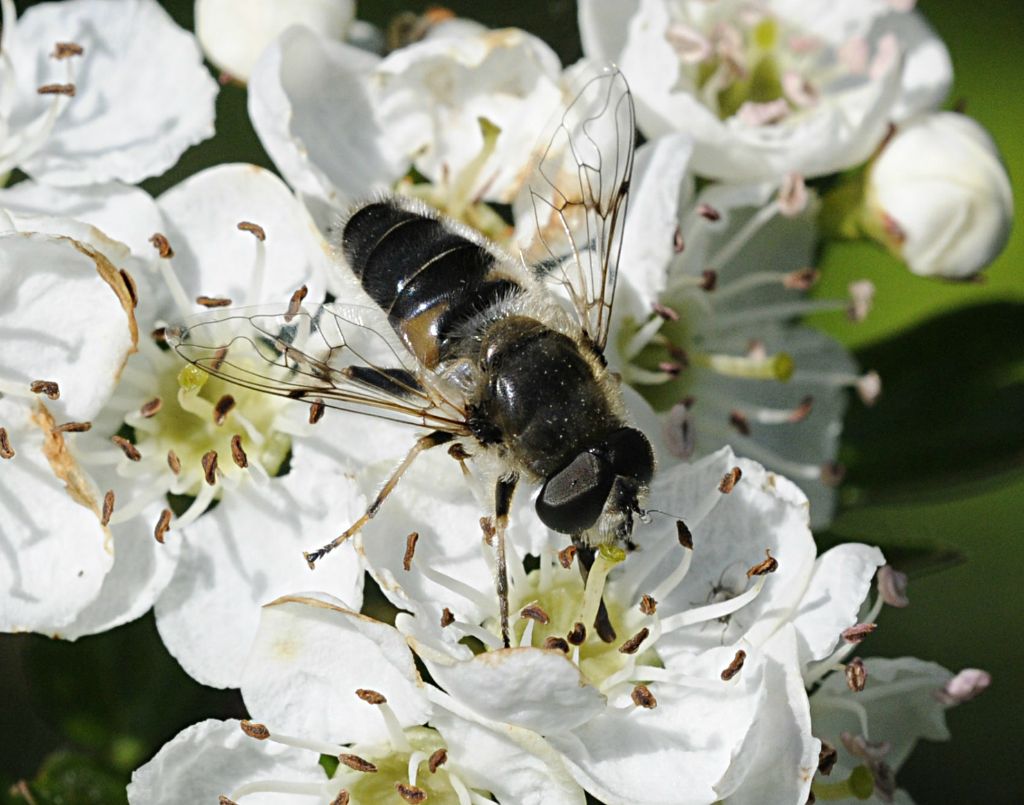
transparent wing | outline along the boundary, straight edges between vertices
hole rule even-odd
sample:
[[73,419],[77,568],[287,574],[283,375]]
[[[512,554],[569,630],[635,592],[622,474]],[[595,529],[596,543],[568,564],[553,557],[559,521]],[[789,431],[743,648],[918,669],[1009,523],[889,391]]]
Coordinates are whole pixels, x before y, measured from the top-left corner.
[[549,137],[542,142],[534,170],[517,199],[516,214],[520,248],[525,261],[564,286],[586,335],[598,349],[604,351],[609,329],[634,155],[635,121],[633,101],[626,79],[615,67],[589,69],[577,83],[578,89]]
[[434,375],[423,373],[413,357],[397,341],[378,309],[330,303],[315,309],[245,308],[213,310],[165,333],[169,344],[186,360],[214,376],[248,389],[388,420],[466,435],[464,402],[441,390]]

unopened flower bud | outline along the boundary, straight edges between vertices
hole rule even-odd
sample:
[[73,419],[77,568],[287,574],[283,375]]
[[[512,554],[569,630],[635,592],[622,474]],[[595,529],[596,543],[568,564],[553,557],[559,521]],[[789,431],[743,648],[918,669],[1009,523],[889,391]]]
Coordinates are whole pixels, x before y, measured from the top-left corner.
[[953,279],[967,279],[992,262],[1007,244],[1013,218],[1013,200],[1009,178],[990,134],[971,118],[951,112],[940,112],[914,117],[901,126],[876,159],[868,173],[865,197],[865,225],[870,234],[903,260],[915,274]]

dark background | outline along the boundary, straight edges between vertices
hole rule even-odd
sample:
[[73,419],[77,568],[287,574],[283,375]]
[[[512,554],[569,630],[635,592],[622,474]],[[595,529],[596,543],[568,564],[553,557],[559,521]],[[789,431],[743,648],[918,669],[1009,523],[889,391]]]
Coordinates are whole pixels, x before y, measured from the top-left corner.
[[[921,803],[1018,803],[1024,801],[1024,773],[1019,759],[1024,652],[1022,644],[1024,481],[1020,471],[1024,454],[1024,243],[1018,226],[1008,249],[977,285],[954,285],[912,277],[899,263],[867,244],[829,246],[822,260],[824,279],[815,293],[841,297],[849,281],[868,276],[879,287],[875,310],[865,323],[854,326],[835,316],[810,320],[854,349],[862,365],[880,370],[886,389],[875,409],[852,404],[841,455],[849,470],[841,513],[822,541],[856,540],[882,544],[889,558],[912,573],[910,609],[884,612],[879,631],[864,644],[862,655],[915,655],[955,669],[972,666],[988,669],[995,680],[986,695],[949,713],[952,742],[920,745],[897,779]],[[202,718],[241,714],[238,693],[208,690],[191,681],[162,649],[150,616],[134,624],[69,645],[34,635],[0,635],[0,800],[15,780],[40,778],[34,789],[38,802],[119,802],[127,774],[181,729]],[[964,102],[968,113],[988,127],[1004,152],[1019,203],[1024,159],[1021,47],[1024,42],[1024,18],[1020,0],[990,0],[972,5],[954,0],[923,0],[918,4],[952,51],[957,80],[949,103]],[[247,121],[244,89],[227,85],[219,94],[217,137],[189,151],[174,170],[144,186],[156,194],[203,167],[223,161],[249,161],[271,167]],[[451,9],[492,26],[517,25],[541,36],[569,63],[580,55],[573,1],[500,3],[463,1],[446,3]],[[367,0],[359,5],[359,17],[381,24],[399,11],[424,9],[429,3]],[[192,28],[192,1],[165,0],[164,4],[181,25]]]

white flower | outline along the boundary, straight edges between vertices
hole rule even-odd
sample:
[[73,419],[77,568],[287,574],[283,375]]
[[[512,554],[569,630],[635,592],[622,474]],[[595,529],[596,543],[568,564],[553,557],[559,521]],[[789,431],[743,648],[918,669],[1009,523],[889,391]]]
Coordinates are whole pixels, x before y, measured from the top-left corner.
[[[666,468],[655,482],[650,510],[678,512],[685,518],[694,548],[681,547],[674,527],[640,526],[634,535],[640,549],[618,566],[614,552],[600,551],[585,586],[576,568],[565,569],[529,513],[514,511],[509,543],[512,610],[522,615],[514,625],[514,648],[500,648],[497,604],[491,590],[490,546],[483,545],[472,515],[480,509],[456,492],[457,468],[430,467],[422,480],[407,475],[393,501],[388,528],[369,526],[357,540],[373,576],[396,605],[413,612],[396,620],[435,679],[452,698],[483,718],[537,731],[562,753],[580,784],[605,802],[710,802],[737,792],[750,770],[761,766],[750,730],[786,729],[793,762],[778,774],[779,785],[806,795],[818,750],[811,736],[801,673],[810,663],[830,656],[845,629],[853,624],[880,555],[863,545],[815,559],[804,496],[790,483],[724,451],[693,465]],[[404,532],[411,523],[421,532],[414,558],[404,570]],[[720,491],[735,466],[743,475],[729,494]],[[539,557],[539,566],[527,573],[521,562],[525,552]],[[598,632],[594,619],[602,598],[608,614]],[[464,645],[469,637],[487,649],[476,656]],[[766,548],[778,565],[774,574],[764,565]]]
[[[321,596],[289,596],[266,605],[241,684],[247,708],[262,723],[206,721],[189,728],[166,745],[155,758],[134,773],[128,789],[129,802],[151,804],[214,800],[220,795],[244,805],[251,796],[262,802],[350,803],[357,805],[389,801],[447,801],[468,805],[491,794],[505,805],[583,805],[583,793],[572,781],[556,753],[540,737],[525,730],[465,719],[456,703],[420,679],[411,654],[401,635],[392,627],[353,612],[332,598]],[[342,758],[336,773],[329,779],[318,762],[320,754]]]
[[946,710],[980,693],[991,681],[985,672],[970,668],[955,675],[939,665],[910,657],[893,659],[872,658],[864,661],[868,681],[864,690],[852,693],[841,673],[827,678],[810,698],[814,733],[828,744],[827,758],[833,765],[814,781],[813,789],[822,800],[856,799],[878,805],[895,802],[913,805],[908,792],[897,788],[895,776],[920,739],[939,741],[951,738],[944,718]]
[[284,3],[273,0],[197,0],[195,4],[195,22],[196,34],[208,59],[231,77],[244,82],[248,81],[254,64],[265,48],[284,31],[293,25],[302,25],[320,33],[330,40],[342,41],[353,21],[355,10],[354,0],[294,0]]
[[794,171],[810,177],[831,173],[863,162],[882,139],[890,121],[937,105],[945,96],[953,76],[947,51],[917,12],[899,12],[882,0],[847,3],[770,0],[756,4],[735,0],[710,3],[693,0],[581,0],[578,13],[585,54],[592,58],[616,61],[630,81],[636,99],[639,128],[650,138],[681,130],[695,137],[694,169],[700,176],[733,181],[772,179]]
[[817,201],[796,178],[784,184],[734,185],[710,184],[695,195],[688,138],[673,134],[646,144],[638,152],[620,265],[616,307],[618,331],[610,343],[609,361],[665,415],[656,435],[663,435],[666,458],[708,455],[726,444],[796,481],[811,498],[811,520],[817,527],[831,521],[839,472],[835,464],[848,387],[854,387],[868,404],[877,396],[878,375],[859,375],[851,357],[838,342],[812,329],[792,323],[797,316],[824,310],[837,310],[861,319],[870,305],[871,284],[853,283],[849,300],[808,300],[802,295],[818,276],[810,266],[817,243],[814,217]]
[[[331,260],[320,232],[284,184],[268,172],[250,165],[225,165],[202,172],[161,196],[156,205],[142,192],[115,187],[57,191],[26,183],[0,194],[13,228],[76,228],[118,248],[112,270],[125,269],[138,299],[139,353],[106,386],[93,380],[94,392],[106,394],[90,413],[94,428],[76,436],[73,454],[90,470],[100,490],[110,489],[114,502],[108,523],[114,535],[114,567],[95,602],[56,632],[70,638],[106,629],[144,613],[156,598],[157,625],[170,650],[190,673],[208,684],[235,686],[257,625],[259,605],[309,580],[301,550],[317,538],[324,523],[347,524],[362,511],[363,501],[348,477],[345,456],[332,453],[307,423],[303,406],[232,387],[189,367],[174,353],[161,348],[149,333],[165,324],[179,322],[201,310],[194,301],[199,295],[228,298],[236,305],[272,301],[284,311],[294,290],[306,284],[310,305],[322,301]],[[359,561],[350,553],[327,567],[318,582],[354,605],[360,603],[362,576]],[[135,254],[91,227],[75,222],[51,222],[28,214],[48,205],[91,222],[103,221],[108,230],[139,245]],[[38,549],[56,551],[64,532],[58,530]],[[172,518],[168,494],[179,496],[178,518]],[[219,425],[213,415],[218,402],[228,406]],[[287,458],[288,472],[277,477]],[[156,247],[147,242],[157,231]]]
[[939,112],[917,116],[902,123],[868,169],[865,191],[864,228],[897,256],[916,274],[954,279],[967,279],[993,261],[1007,244],[1013,222],[1014,206],[1010,181],[995,144],[986,131],[971,118],[950,112]]
[[[477,204],[481,201],[510,202],[528,172],[533,149],[546,124],[563,103],[562,71],[556,55],[540,40],[516,29],[437,35],[394,52],[384,59],[327,39],[306,28],[293,28],[281,36],[266,52],[255,67],[249,89],[249,113],[261,141],[282,174],[297,191],[313,201],[318,221],[330,217],[316,212],[315,201],[340,209],[380,188],[393,188],[414,169],[433,185],[402,183],[396,189],[418,196],[499,240],[508,232],[498,216]],[[342,139],[331,134],[346,131]]]
[[137,182],[168,170],[188,147],[212,136],[216,85],[205,68],[194,36],[178,27],[156,0],[72,0],[34,5],[16,22],[13,2],[4,0],[0,69],[4,89],[0,112],[0,174],[18,167],[37,180],[56,185],[80,185],[113,181]]

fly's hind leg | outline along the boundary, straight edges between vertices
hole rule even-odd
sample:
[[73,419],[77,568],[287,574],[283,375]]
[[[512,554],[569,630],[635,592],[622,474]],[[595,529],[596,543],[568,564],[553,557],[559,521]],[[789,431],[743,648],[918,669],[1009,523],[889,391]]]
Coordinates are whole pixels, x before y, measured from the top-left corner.
[[404,473],[408,470],[418,455],[426,450],[452,441],[454,437],[450,432],[435,431],[418,439],[397,469],[392,474],[367,510],[354,524],[333,540],[317,550],[303,554],[311,570],[315,567],[315,563],[358,532],[364,525],[376,515],[384,501],[391,493]]
[[495,490],[495,516],[494,523],[496,552],[497,556],[496,583],[499,605],[502,642],[505,648],[510,647],[509,612],[509,596],[505,536],[512,499],[518,480],[518,475],[499,478]]

